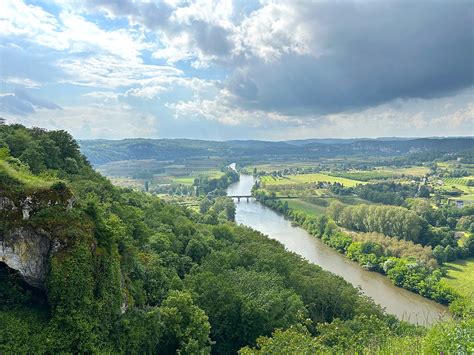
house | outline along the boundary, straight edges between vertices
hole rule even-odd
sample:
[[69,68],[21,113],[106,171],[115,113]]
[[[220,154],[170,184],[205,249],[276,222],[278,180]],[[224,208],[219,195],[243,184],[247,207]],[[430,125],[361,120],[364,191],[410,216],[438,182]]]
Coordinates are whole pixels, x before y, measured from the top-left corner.
[[464,201],[460,200],[456,200],[455,203],[456,207],[459,208],[459,209],[464,207]]

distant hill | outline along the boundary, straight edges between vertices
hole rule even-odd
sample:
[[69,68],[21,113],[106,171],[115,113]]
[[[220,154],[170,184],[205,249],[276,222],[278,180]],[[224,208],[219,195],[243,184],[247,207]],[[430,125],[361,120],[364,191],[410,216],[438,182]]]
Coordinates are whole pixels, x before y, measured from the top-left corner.
[[91,163],[97,165],[115,161],[146,159],[167,160],[206,157],[265,158],[280,158],[289,157],[305,159],[312,159],[320,157],[355,156],[361,155],[378,156],[395,156],[413,153],[454,153],[474,149],[474,137],[434,138],[416,138],[412,139],[402,138],[366,139],[314,139],[279,142],[252,140],[213,141],[182,139],[135,139],[113,140],[86,140],[80,141],[81,149]]

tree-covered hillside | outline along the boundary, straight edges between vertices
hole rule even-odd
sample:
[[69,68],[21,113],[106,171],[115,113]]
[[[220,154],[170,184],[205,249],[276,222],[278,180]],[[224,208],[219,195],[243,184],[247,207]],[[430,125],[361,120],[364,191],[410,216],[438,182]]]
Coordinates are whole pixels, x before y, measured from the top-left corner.
[[84,353],[233,354],[243,347],[242,353],[387,352],[408,352],[419,350],[428,353],[468,353],[472,351],[472,320],[454,321],[434,327],[431,331],[401,322],[388,315],[344,280],[284,249],[282,245],[251,229],[210,218],[206,211],[202,214],[165,202],[154,196],[115,187],[93,169],[81,153],[78,145],[67,132],[25,128],[19,125],[0,125],[0,271],[0,354],[37,353]]
[[80,142],[82,151],[92,163],[96,165],[116,161],[154,159],[162,161],[211,156],[222,157],[229,157],[234,160],[248,161],[266,159],[314,159],[320,157],[353,156],[364,156],[387,157],[402,156],[408,154],[416,154],[418,160],[427,154],[429,157],[466,151],[473,151],[474,141],[471,137],[460,138],[431,138],[380,140],[369,139],[355,140],[318,140],[279,142],[261,141],[254,140],[242,141],[237,140],[224,142],[181,139],[135,139],[113,140],[85,140]]

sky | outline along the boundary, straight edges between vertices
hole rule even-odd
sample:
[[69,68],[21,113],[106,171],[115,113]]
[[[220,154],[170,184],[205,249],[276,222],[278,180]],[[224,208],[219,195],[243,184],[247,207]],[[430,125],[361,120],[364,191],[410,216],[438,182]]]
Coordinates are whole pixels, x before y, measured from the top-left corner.
[[204,1],[54,0],[42,1],[0,0],[0,115],[8,122],[53,129],[65,129],[79,139],[115,139],[141,137],[149,138],[246,139],[280,140],[331,137],[444,136],[474,136],[474,2],[470,0],[434,1],[327,0],[255,1]]

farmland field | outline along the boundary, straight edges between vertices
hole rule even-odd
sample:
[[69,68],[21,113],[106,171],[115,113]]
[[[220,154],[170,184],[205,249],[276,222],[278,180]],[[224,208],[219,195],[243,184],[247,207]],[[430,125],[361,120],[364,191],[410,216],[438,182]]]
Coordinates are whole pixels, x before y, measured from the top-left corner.
[[452,287],[463,296],[467,298],[474,304],[474,258],[469,258],[469,259],[452,262],[445,264],[448,271],[448,276],[444,279],[447,284]]
[[371,171],[356,171],[338,172],[334,172],[328,173],[328,175],[345,178],[353,180],[362,181],[378,180],[382,180],[400,177],[400,174],[394,172],[377,170],[373,170]]
[[365,182],[339,177],[332,176],[325,174],[315,173],[317,174],[308,174],[290,175],[282,177],[264,176],[261,180],[263,186],[284,185],[296,185],[308,183],[326,182],[329,183],[340,183],[347,187],[351,187],[355,186],[359,184],[364,184]]
[[207,178],[212,179],[219,178],[224,175],[224,173],[218,170],[205,170],[203,171],[195,171],[191,172],[188,176],[172,177],[170,177],[171,180],[176,183],[191,185],[194,183],[195,178],[202,176],[209,177]]
[[309,215],[321,215],[325,213],[326,208],[323,206],[318,205],[299,199],[290,199],[286,200],[283,200],[288,202],[288,207],[291,209],[300,211],[305,213]]
[[444,183],[448,185],[465,185],[467,186],[470,181],[473,181],[474,183],[474,176],[467,176],[469,177],[457,178],[447,178],[443,179]]
[[474,186],[468,186],[466,182],[472,178],[468,177],[466,178],[447,178],[443,179],[444,185],[439,188],[443,191],[450,191],[457,190],[463,194],[452,199],[466,201],[470,201],[468,202],[474,201]]
[[403,175],[420,177],[424,176],[429,172],[429,168],[424,166],[411,166],[413,167],[398,168],[392,167],[394,168],[382,167],[377,169],[377,171],[383,172],[392,173],[399,175]]

